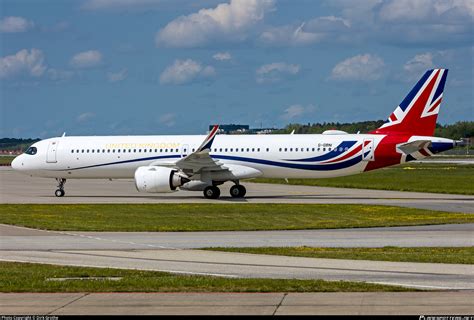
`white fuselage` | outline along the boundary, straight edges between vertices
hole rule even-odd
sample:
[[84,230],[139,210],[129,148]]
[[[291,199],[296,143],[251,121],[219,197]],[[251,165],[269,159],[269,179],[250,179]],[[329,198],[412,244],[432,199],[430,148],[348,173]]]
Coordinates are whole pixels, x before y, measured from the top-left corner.
[[[374,161],[374,150],[385,135],[357,134],[322,134],[286,135],[217,135],[212,145],[210,156],[224,164],[233,164],[254,168],[262,172],[262,177],[285,178],[322,178],[349,175],[363,172],[369,161]],[[14,168],[35,176],[70,179],[75,178],[133,178],[137,167],[173,162],[193,152],[202,142],[205,136],[201,135],[177,135],[173,136],[102,136],[80,137],[60,137],[43,140],[33,145],[37,150],[35,155],[23,154],[16,158],[13,164]],[[360,146],[356,153],[356,146]]]

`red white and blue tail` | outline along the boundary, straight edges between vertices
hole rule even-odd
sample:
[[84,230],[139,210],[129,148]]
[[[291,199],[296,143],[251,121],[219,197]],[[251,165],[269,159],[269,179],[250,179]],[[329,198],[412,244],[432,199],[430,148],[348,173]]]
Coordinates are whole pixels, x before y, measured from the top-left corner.
[[371,133],[390,134],[405,134],[425,136],[433,136],[437,118],[443,96],[443,92],[447,77],[448,69],[433,69],[427,71],[395,110],[388,118],[387,122]]

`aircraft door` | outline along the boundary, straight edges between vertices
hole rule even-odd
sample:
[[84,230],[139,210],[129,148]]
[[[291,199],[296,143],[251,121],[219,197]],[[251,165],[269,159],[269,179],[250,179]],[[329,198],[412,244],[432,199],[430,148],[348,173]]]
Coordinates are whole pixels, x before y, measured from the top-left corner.
[[375,151],[374,144],[374,139],[364,139],[363,144],[363,152],[362,159],[365,161],[373,161],[375,160],[374,155]]
[[187,156],[190,152],[189,147],[189,145],[182,145],[181,148],[181,157],[183,158]]
[[57,161],[57,150],[59,142],[60,141],[51,141],[48,146],[46,157],[46,162],[49,163],[56,163]]

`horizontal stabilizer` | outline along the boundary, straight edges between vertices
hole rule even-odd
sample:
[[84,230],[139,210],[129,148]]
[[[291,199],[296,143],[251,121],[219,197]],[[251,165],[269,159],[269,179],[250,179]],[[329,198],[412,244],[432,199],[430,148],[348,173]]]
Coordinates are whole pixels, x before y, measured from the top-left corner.
[[397,145],[397,150],[401,153],[406,154],[404,155],[409,155],[419,151],[425,149],[430,146],[431,142],[430,140],[417,140],[415,141],[414,141]]

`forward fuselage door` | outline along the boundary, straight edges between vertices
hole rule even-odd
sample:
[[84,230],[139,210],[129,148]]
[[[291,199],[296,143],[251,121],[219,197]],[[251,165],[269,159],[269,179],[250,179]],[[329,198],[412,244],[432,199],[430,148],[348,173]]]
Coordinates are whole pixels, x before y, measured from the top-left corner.
[[374,155],[375,148],[374,145],[374,139],[372,138],[367,138],[369,139],[364,139],[363,144],[363,152],[362,159],[365,161],[373,161],[375,160]]
[[49,142],[48,148],[46,156],[46,162],[49,163],[56,163],[57,161],[57,152],[59,141],[53,141]]
[[183,158],[187,156],[190,152],[189,147],[190,146],[186,144],[181,146],[181,157]]

